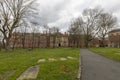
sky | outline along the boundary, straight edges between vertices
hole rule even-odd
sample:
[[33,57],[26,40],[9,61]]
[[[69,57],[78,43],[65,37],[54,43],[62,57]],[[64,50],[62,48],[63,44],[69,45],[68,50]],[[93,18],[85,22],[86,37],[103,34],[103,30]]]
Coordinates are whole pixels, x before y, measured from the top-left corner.
[[120,0],[37,0],[36,4],[35,5],[37,9],[37,10],[39,13],[35,15],[34,14],[35,18],[32,18],[31,16],[31,20],[35,21],[42,25],[46,25],[45,24],[51,27],[55,26],[59,28],[60,28],[61,32],[63,32],[67,31],[68,28],[70,24],[71,20],[72,20],[78,17],[82,14],[83,10],[87,8],[93,8],[97,6],[101,6],[106,11],[110,13],[114,13],[112,14],[117,17],[119,22],[120,22]]

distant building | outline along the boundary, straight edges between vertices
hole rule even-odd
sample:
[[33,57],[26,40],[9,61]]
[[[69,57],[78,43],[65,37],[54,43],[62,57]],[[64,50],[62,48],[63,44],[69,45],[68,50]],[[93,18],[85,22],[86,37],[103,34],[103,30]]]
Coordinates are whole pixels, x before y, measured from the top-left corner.
[[40,48],[39,47],[43,48],[50,47],[61,47],[59,46],[64,47],[68,47],[68,34],[60,34],[62,33],[54,34],[48,34],[34,33],[14,33],[12,37],[11,36],[10,45],[12,48],[18,47],[19,48],[23,47],[21,48],[34,48],[32,47],[36,48]]
[[[11,48],[43,48],[52,47],[50,48],[59,47],[85,47],[85,42],[84,37],[83,35],[79,36],[81,35],[70,35],[66,33],[62,34],[64,33],[59,33],[51,34],[47,33],[49,34],[41,33],[13,33],[12,38],[11,36],[10,44]],[[98,38],[94,38],[91,42],[90,40],[89,47],[100,47],[101,43],[101,42]],[[106,38],[105,43],[106,47],[108,45],[108,41]]]
[[116,29],[111,31],[108,33],[109,42],[108,40],[108,47],[114,47],[119,48],[120,46],[120,29]]

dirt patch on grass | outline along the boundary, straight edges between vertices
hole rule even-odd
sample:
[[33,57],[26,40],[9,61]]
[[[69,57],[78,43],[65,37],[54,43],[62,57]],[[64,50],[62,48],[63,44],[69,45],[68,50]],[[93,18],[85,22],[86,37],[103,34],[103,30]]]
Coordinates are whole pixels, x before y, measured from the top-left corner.
[[60,70],[67,73],[71,73],[72,70],[67,66],[65,65],[61,65],[60,68]]

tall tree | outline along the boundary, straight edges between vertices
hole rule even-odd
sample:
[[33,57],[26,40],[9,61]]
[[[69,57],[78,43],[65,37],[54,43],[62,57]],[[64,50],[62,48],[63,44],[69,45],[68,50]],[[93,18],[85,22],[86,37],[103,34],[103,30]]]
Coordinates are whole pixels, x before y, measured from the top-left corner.
[[50,38],[51,34],[50,27],[48,25],[44,25],[44,27],[46,34],[46,47],[50,47]]
[[83,21],[81,17],[78,18],[73,21],[72,22],[70,27],[68,31],[69,33],[69,46],[77,47],[81,47],[81,41],[82,31]]
[[[52,27],[51,29],[50,27],[50,32],[52,36],[53,41],[52,39],[53,44],[53,48],[57,47],[56,46],[56,43],[57,37],[59,34],[60,29],[57,27]],[[60,42],[60,41],[59,40],[59,42]]]
[[99,22],[100,30],[98,36],[100,38],[101,42],[101,46],[104,47],[105,47],[105,39],[109,31],[113,28],[114,28],[117,23],[117,18],[112,15],[112,14],[107,13],[103,13],[100,15]]
[[[38,42],[40,41],[37,40],[39,36],[38,35],[39,31],[38,26],[40,25],[36,22],[31,22],[31,26],[32,24],[31,28],[32,32],[31,31],[32,35],[32,42],[31,40],[32,44],[31,48],[34,49],[32,48],[37,47],[39,46],[35,44],[40,44]],[[33,28],[33,26],[34,26],[34,27]]]
[[89,46],[89,42],[94,38],[92,37],[95,37],[99,31],[100,28],[99,27],[97,23],[99,19],[99,17],[103,10],[100,8],[97,7],[93,9],[85,9],[83,12],[84,26],[82,27],[84,34],[85,43],[85,47],[88,47]]
[[[20,28],[23,28],[21,30],[22,36],[20,36],[21,38],[22,48],[24,49],[26,45],[26,40],[27,34],[27,30],[26,26]],[[23,29],[25,30],[22,30]]]
[[10,49],[10,45],[9,42],[13,32],[15,28],[19,27],[19,25],[22,21],[22,20],[26,15],[29,9],[31,4],[32,4],[33,1],[29,0],[1,0],[0,3],[0,19],[1,17],[0,22],[0,31],[2,32],[3,36],[3,44],[5,49],[8,50]]

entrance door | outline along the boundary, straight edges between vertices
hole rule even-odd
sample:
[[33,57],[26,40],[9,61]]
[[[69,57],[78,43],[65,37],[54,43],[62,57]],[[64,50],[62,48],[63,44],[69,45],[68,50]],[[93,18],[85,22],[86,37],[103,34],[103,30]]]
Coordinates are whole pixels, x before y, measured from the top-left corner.
[[61,47],[61,44],[59,42],[59,47]]

